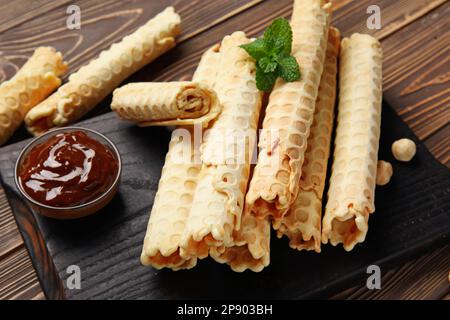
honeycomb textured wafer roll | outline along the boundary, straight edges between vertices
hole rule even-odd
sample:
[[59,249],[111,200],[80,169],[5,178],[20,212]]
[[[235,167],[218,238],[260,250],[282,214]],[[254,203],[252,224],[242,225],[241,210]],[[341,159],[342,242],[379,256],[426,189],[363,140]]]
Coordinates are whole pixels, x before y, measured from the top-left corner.
[[315,108],[314,119],[310,129],[310,134],[307,141],[307,148],[303,165],[299,191],[296,199],[286,215],[280,220],[281,224],[277,231],[278,238],[285,234],[290,240],[290,246],[295,249],[302,250],[302,249],[320,251],[321,237],[322,200],[326,177],[327,167],[330,152],[336,95],[337,58],[339,53],[340,35],[338,30],[332,27],[329,30],[327,50]]
[[77,120],[85,114],[116,88],[119,84],[133,73],[175,46],[175,37],[180,31],[180,16],[175,13],[173,8],[169,7],[131,34],[125,37],[119,42],[114,44],[107,50],[100,53],[99,57],[93,60],[71,75],[68,82],[62,86],[48,99],[42,102],[26,115],[25,121],[30,132],[36,135],[40,134],[53,127],[66,125]]
[[[198,126],[180,127],[181,131],[174,131],[171,140],[152,209],[145,237],[141,258],[142,265],[150,265],[159,269],[166,267],[176,270],[193,268],[197,262],[197,257],[184,258],[180,256],[180,241],[186,222],[191,211],[192,200],[197,187],[198,177],[201,167],[199,145],[196,140],[194,133],[201,136],[201,132],[194,132]],[[215,81],[218,64],[214,63],[218,60],[218,54],[215,47],[205,52],[201,59],[197,70],[209,70],[209,72],[195,72],[193,80],[211,86]]]
[[229,247],[212,247],[210,253],[211,257],[220,263],[228,263],[234,272],[242,272],[248,269],[255,272],[259,272],[270,263],[270,223],[268,217],[260,219],[251,214],[248,210],[244,209],[241,222],[240,229],[233,232],[233,245]]
[[376,39],[368,35],[355,34],[348,38],[343,39],[341,45],[339,79],[340,90],[334,156],[327,202],[322,227],[322,242],[326,244],[329,240],[332,245],[343,244],[345,250],[350,251],[359,242],[363,242],[367,233],[369,214],[375,211],[374,203],[376,175],[380,130],[382,93],[382,52],[380,44]]
[[256,217],[274,216],[276,220],[281,218],[287,211],[297,195],[308,135],[313,117],[320,79],[322,73],[327,41],[331,9],[331,4],[320,0],[299,0],[294,3],[293,15],[291,23],[293,31],[293,54],[299,63],[301,74],[300,80],[288,83],[278,79],[270,96],[263,124],[263,129],[260,136],[258,160],[246,199],[246,204]]
[[111,107],[121,118],[138,123],[141,126],[164,125],[191,125],[197,123],[201,123],[205,125],[219,114],[221,110],[221,106],[218,101],[216,94],[205,85],[193,82],[168,82],[164,83],[152,82],[146,83],[131,83],[114,90]]
[[201,62],[198,66],[194,73],[193,79],[194,79],[198,82],[200,82],[212,89],[214,89],[216,81],[216,77],[219,65],[220,59],[220,44],[216,44],[210,48],[203,54],[201,58]]
[[10,80],[14,80],[21,77],[32,76],[30,75],[38,74],[47,75],[48,77],[53,76],[57,78],[63,75],[67,72],[68,67],[67,63],[63,61],[63,57],[62,53],[57,51],[52,47],[38,47],[33,54]]
[[197,183],[197,176],[200,171],[201,165],[195,162],[196,152],[194,137],[193,127],[179,128],[184,131],[175,130],[172,135],[164,166],[162,171],[157,193],[155,197],[146,233],[141,259],[142,264],[147,265],[151,265],[158,269],[165,267],[175,270],[193,268],[198,260],[194,257],[186,259],[182,258],[179,253],[179,249],[180,239],[184,229],[186,221],[190,213],[192,199]]
[[6,142],[7,140],[21,124],[25,116],[31,109],[48,96],[61,84],[60,76],[64,74],[67,70],[67,65],[63,60],[61,53],[50,47],[39,47],[17,73],[10,80],[3,82],[0,86],[0,145]]
[[253,150],[262,96],[256,87],[255,74],[255,63],[239,45],[250,42],[243,32],[235,32],[231,36],[227,36],[223,39],[220,49],[219,69],[214,88],[223,107],[221,114],[209,125],[209,133],[205,133],[204,140],[200,148],[203,165],[194,197],[191,211],[182,240],[181,255],[205,258],[212,247],[225,247],[233,245],[233,230],[239,229],[244,201],[244,197],[249,177],[251,153]]

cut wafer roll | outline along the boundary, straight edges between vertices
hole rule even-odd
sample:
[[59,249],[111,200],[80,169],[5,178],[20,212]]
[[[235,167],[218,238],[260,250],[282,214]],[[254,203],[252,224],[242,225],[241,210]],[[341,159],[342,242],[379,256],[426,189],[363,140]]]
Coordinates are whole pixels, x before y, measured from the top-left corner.
[[251,154],[253,150],[262,96],[256,87],[255,72],[255,63],[239,45],[250,42],[243,32],[235,32],[231,36],[227,36],[223,39],[220,49],[219,69],[214,88],[223,107],[221,114],[210,123],[209,130],[205,135],[201,148],[201,154],[203,165],[194,197],[191,211],[182,240],[182,247],[181,254],[187,257],[205,258],[209,253],[210,249],[216,247],[228,247],[233,245],[233,230],[238,230],[240,225],[245,193],[249,176]]
[[334,156],[327,202],[322,227],[322,243],[330,242],[333,246],[342,243],[345,250],[350,251],[356,244],[364,241],[368,228],[369,214],[375,211],[374,201],[378,151],[380,131],[382,92],[382,50],[379,42],[369,35],[355,34],[342,40],[340,56],[339,85],[340,90]]
[[136,123],[140,126],[185,125],[190,125],[198,123],[206,124],[213,119],[217,117],[221,110],[221,106],[214,91],[213,91],[203,84],[192,82],[168,82],[164,83],[152,82],[146,83],[131,83],[114,90],[111,108],[122,118]]
[[287,211],[297,195],[308,135],[313,118],[318,89],[322,72],[326,49],[331,9],[331,4],[320,0],[296,0],[294,6],[291,24],[293,31],[293,54],[299,63],[301,74],[300,80],[288,83],[278,79],[270,96],[263,124],[259,145],[260,149],[257,163],[246,199],[246,204],[254,215],[261,218],[272,215],[275,219],[280,219]]
[[[199,152],[199,143],[201,139],[195,139],[196,135],[201,136],[202,132],[195,132],[196,128],[202,129],[198,126],[180,127],[173,132],[171,140],[152,209],[145,237],[141,258],[142,265],[150,265],[159,269],[166,267],[176,270],[193,268],[197,262],[197,257],[182,258],[180,254],[180,239],[191,211],[192,199],[197,186],[199,173],[201,169],[201,164]],[[215,81],[217,73],[217,64],[210,64],[216,60],[218,55],[217,48],[211,48],[203,54],[193,80],[211,86]],[[208,72],[197,72],[200,70],[208,70]]]
[[64,126],[79,119],[116,88],[119,84],[133,73],[155,59],[162,54],[175,46],[175,37],[180,33],[180,16],[175,13],[173,8],[169,7],[149,21],[130,35],[125,37],[119,42],[114,44],[107,50],[100,53],[99,57],[91,61],[69,77],[69,81],[58,89],[51,97],[41,103],[28,113],[25,119],[28,130],[33,134],[38,135],[55,126]]
[[329,31],[326,55],[315,108],[314,119],[310,129],[310,134],[307,141],[307,148],[303,165],[298,194],[287,214],[279,221],[280,225],[277,231],[278,238],[285,235],[289,238],[291,247],[300,250],[314,250],[320,253],[321,235],[322,205],[322,200],[326,177],[327,167],[330,152],[336,95],[337,60],[339,52],[340,32],[332,26]]
[[0,86],[0,145],[6,142],[7,140],[21,124],[26,114],[35,106],[47,97],[62,84],[60,78],[67,70],[67,65],[63,60],[61,53],[50,47],[38,47],[28,60],[10,80],[3,82]]

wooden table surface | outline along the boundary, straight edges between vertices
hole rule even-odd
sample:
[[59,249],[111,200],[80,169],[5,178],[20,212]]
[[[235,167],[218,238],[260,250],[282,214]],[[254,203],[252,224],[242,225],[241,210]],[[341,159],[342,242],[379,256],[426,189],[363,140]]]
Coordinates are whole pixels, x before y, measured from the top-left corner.
[[[235,30],[243,30],[252,36],[259,35],[273,18],[280,16],[290,17],[293,0],[163,0],[155,1],[135,0],[131,1],[119,0],[96,1],[92,0],[16,0],[12,6],[10,1],[0,0],[0,82],[11,77],[36,47],[42,45],[51,45],[62,51],[72,72],[94,57],[103,49],[132,31],[166,6],[173,4],[182,17],[184,31],[178,41],[180,49],[166,55],[150,68],[154,80],[164,81],[190,78],[204,48]],[[404,119],[440,162],[450,168],[450,30],[449,26],[450,2],[445,0],[334,0],[333,24],[341,30],[344,36],[356,32],[370,33],[381,40],[384,52],[384,98]],[[381,290],[369,291],[364,284],[348,289],[333,297],[339,299],[450,299],[449,271],[450,267],[450,243],[443,247],[383,273]],[[0,299],[45,299],[32,264],[3,191],[0,186]],[[67,30],[65,22],[67,18],[66,9],[71,3],[81,6],[82,30]],[[368,30],[366,24],[368,5],[378,5],[381,10],[382,26],[381,30]],[[107,103],[102,103],[89,117],[107,111]],[[14,136],[12,141],[17,141],[26,137],[23,130]]]

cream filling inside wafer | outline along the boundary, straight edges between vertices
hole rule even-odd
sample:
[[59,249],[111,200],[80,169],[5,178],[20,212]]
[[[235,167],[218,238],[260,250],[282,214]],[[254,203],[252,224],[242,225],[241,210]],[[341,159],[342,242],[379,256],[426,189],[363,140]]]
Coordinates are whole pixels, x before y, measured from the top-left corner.
[[177,97],[177,109],[186,112],[179,117],[184,118],[190,117],[193,115],[195,116],[207,114],[211,108],[211,100],[205,90],[191,87],[186,87]]
[[193,82],[168,82],[166,83],[132,83],[115,90],[113,96],[111,107],[122,119],[134,122],[141,126],[185,125],[189,125],[201,123],[205,126],[219,115],[223,107],[219,102],[216,93],[207,86]]

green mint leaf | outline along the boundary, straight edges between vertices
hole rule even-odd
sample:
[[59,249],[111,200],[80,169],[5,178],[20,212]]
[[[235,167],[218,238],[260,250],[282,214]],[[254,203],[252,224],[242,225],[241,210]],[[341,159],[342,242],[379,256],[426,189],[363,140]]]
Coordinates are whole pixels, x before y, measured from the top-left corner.
[[241,46],[255,61],[256,69],[256,80],[257,88],[262,91],[270,91],[273,87],[278,77],[280,77],[287,82],[297,81],[301,76],[297,60],[291,55],[292,43],[292,31],[288,21],[282,17],[274,20],[264,33],[263,37],[252,42]]
[[284,81],[289,82],[295,81],[299,79],[301,75],[300,72],[299,66],[296,59],[292,56],[284,56],[284,57],[277,59],[278,63],[278,65],[277,70],[279,75]]
[[256,83],[258,90],[263,91],[270,91],[273,87],[277,78],[277,74],[274,72],[268,73],[264,73],[264,71],[258,66],[256,66]]
[[264,34],[263,38],[266,44],[266,50],[268,51],[273,55],[277,55],[281,54],[290,55],[291,51],[292,43],[292,30],[289,23],[286,19],[282,18],[276,18],[266,30]]
[[266,48],[266,44],[264,40],[262,39],[258,39],[250,43],[239,46],[242,48],[254,59],[258,61],[259,60],[267,56],[268,54]]
[[272,61],[271,59],[267,57],[262,57],[258,62],[259,67],[263,70],[264,73],[270,73],[276,70],[277,66],[277,62],[276,61]]

